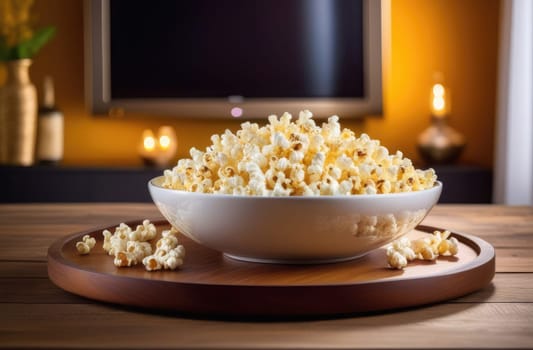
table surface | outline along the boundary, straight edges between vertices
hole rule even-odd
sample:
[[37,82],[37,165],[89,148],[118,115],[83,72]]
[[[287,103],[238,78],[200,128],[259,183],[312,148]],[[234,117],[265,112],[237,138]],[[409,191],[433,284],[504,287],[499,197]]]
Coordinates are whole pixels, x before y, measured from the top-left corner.
[[47,249],[57,238],[85,230],[132,220],[161,217],[153,204],[108,203],[66,204],[4,204],[0,208],[0,348],[140,348],[253,349],[278,348],[282,349],[363,348],[393,349],[398,348],[533,348],[533,208],[489,205],[437,205],[422,223],[478,236],[492,244],[496,251],[496,274],[491,284],[485,288],[467,296],[430,306],[388,312],[354,315],[349,317],[289,320],[221,319],[196,318],[172,313],[149,312],[136,309],[97,302],[73,295],[55,286],[47,277]]

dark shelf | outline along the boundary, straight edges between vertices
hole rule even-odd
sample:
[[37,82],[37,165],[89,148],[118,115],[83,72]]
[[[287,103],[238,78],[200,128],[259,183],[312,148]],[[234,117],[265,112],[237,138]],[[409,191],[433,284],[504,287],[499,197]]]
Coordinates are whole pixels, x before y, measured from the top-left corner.
[[441,195],[439,203],[492,203],[493,174],[491,169],[477,166],[467,165],[439,165],[432,166],[435,170],[439,179],[443,184],[443,191]]
[[22,167],[11,167],[1,166],[0,171],[0,182],[3,186],[0,202],[147,202],[151,201],[147,186],[148,180],[163,174],[163,170],[154,168],[109,168],[46,166]]
[[[163,170],[156,168],[110,168],[47,166],[23,167],[0,166],[0,202],[7,203],[38,202],[152,202],[147,187],[147,182],[152,178],[163,174]],[[490,169],[474,166],[433,166],[444,185],[440,203],[490,203],[492,199],[492,173]]]

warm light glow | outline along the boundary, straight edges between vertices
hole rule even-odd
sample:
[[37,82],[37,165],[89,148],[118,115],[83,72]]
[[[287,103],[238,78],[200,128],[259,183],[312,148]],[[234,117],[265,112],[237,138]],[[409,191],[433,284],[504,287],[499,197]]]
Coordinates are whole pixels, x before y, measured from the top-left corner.
[[448,112],[449,106],[447,105],[447,101],[446,90],[442,84],[438,83],[433,85],[432,89],[432,93],[431,106],[432,114],[437,117],[445,117]]
[[142,136],[144,150],[150,152],[155,150],[156,146],[156,140],[151,130],[148,129],[143,131],[143,138]]
[[156,135],[152,130],[148,129],[144,130],[138,148],[139,156],[149,165],[166,166],[173,161],[177,151],[177,146],[178,144],[176,134],[173,128],[169,126],[161,126],[158,130]]
[[443,85],[441,84],[435,84],[433,87],[433,92],[434,96],[439,97],[443,97],[445,93],[445,90]]
[[149,151],[151,151],[155,149],[155,139],[152,137],[146,137],[144,140],[144,148]]
[[443,111],[445,108],[445,101],[443,97],[441,97],[435,96],[433,100],[433,108],[437,111]]
[[166,135],[163,135],[159,137],[159,144],[162,149],[168,149],[171,143],[171,141],[170,137]]

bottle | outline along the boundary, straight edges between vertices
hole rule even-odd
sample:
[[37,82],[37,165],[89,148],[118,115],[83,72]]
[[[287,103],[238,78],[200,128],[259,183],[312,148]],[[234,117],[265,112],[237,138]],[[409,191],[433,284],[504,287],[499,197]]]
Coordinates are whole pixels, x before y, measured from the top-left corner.
[[64,120],[63,113],[55,107],[54,83],[50,76],[46,76],[43,82],[43,98],[38,110],[38,134],[36,152],[36,159],[39,165],[54,165],[59,163],[63,159],[64,137]]

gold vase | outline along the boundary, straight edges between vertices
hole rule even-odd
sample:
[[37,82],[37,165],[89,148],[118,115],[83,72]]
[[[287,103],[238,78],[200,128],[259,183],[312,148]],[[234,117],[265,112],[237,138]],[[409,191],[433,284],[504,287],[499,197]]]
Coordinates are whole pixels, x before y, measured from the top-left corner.
[[5,62],[7,78],[4,86],[0,87],[0,164],[17,165],[28,166],[34,164],[34,154],[36,138],[37,122],[37,114],[38,106],[36,89],[30,80],[29,73],[29,68],[32,62],[32,59],[21,59],[19,60],[9,61]]

